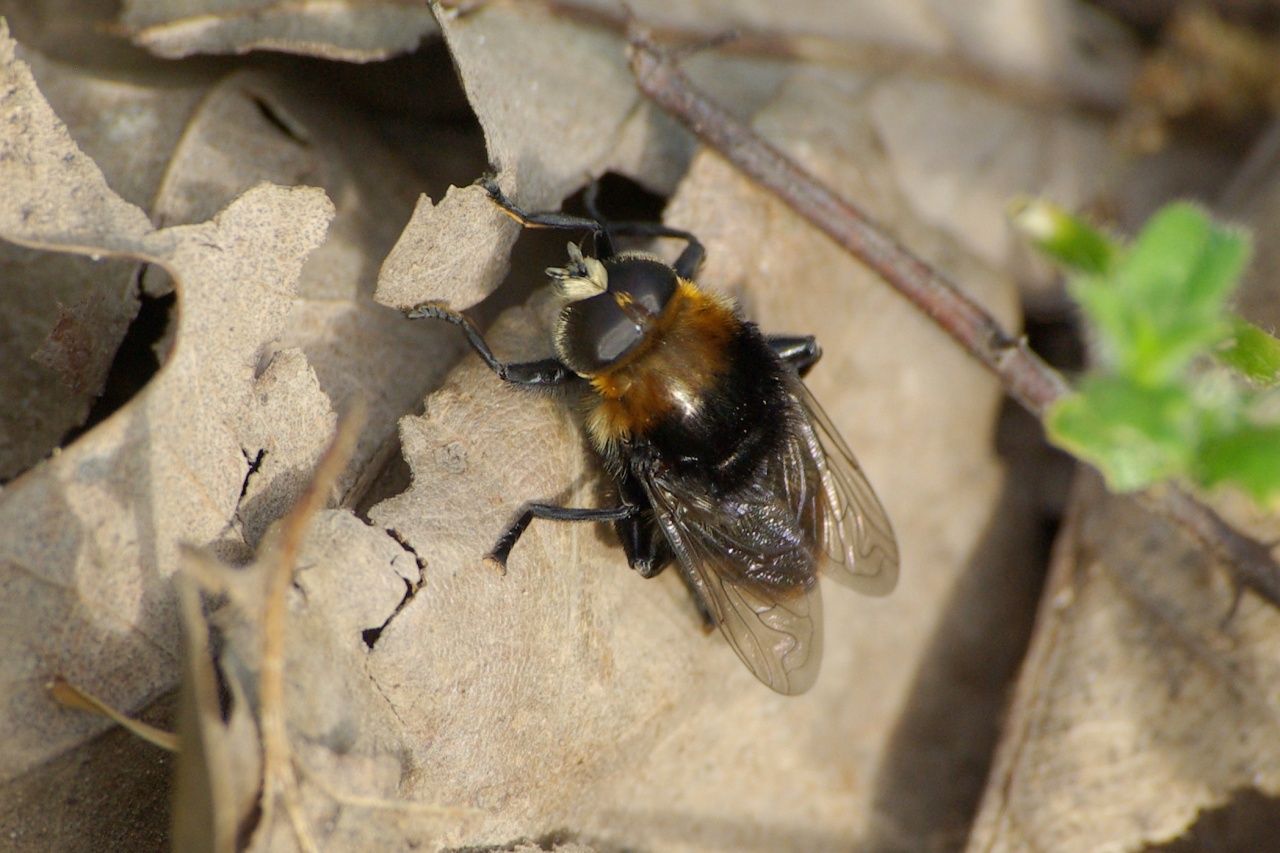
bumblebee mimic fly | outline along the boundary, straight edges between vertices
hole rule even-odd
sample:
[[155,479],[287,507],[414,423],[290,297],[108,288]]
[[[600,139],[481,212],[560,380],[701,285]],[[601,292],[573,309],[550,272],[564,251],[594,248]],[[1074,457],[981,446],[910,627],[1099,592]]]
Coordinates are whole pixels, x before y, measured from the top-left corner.
[[[765,336],[724,298],[694,284],[705,250],[694,234],[652,223],[617,222],[552,213],[524,213],[489,180],[484,183],[494,202],[524,226],[580,231],[595,244],[593,257],[571,242],[567,266],[546,271],[565,304],[554,327],[552,359],[520,363],[500,362],[468,316],[432,302],[416,307],[408,316],[443,320],[461,327],[474,350],[501,379],[524,387],[582,383],[586,430],[617,490],[617,507],[579,508],[529,502],[489,556],[502,565],[533,518],[612,523],[631,567],[648,579],[674,561],[700,606],[755,676],[780,694],[801,694],[815,683],[822,655],[822,606],[817,573],[870,595],[883,595],[895,588],[899,549],[888,517],[851,452],[800,378],[822,354],[813,337]],[[615,237],[674,237],[686,245],[673,265],[643,251],[616,251]]]

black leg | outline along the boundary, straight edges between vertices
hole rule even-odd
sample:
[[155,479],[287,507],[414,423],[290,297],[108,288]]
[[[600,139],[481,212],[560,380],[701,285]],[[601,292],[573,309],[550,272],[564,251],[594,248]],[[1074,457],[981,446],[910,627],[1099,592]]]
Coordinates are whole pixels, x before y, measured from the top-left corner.
[[589,218],[598,222],[604,222],[606,219],[599,210],[597,203],[599,194],[600,180],[596,179],[591,182],[585,189],[583,200],[583,204]]
[[534,518],[562,521],[621,522],[636,516],[638,507],[626,505],[613,508],[578,508],[536,503],[530,503],[525,505],[516,520],[499,539],[487,558],[496,563],[505,570],[506,563],[512,549]]
[[707,605],[696,591],[691,586],[691,594],[696,607],[702,619],[703,627],[704,632],[709,634],[718,626],[718,622]]
[[668,541],[651,516],[646,514],[615,522],[615,530],[621,542],[631,568],[647,579],[654,577],[661,573],[674,557]]
[[646,494],[629,472],[624,472],[618,481],[620,496],[625,505],[634,505],[637,509],[635,516],[615,522],[615,530],[621,542],[630,566],[644,578],[650,578],[659,574],[674,557],[669,542],[655,520],[651,504]]
[[491,177],[486,176],[477,181],[489,194],[495,204],[524,227],[584,231],[593,236],[596,246],[596,254],[602,260],[612,257],[615,253],[612,241],[607,227],[595,219],[574,216],[557,212],[542,212],[528,213],[519,207],[506,196]]
[[813,336],[769,336],[766,341],[776,354],[795,369],[803,378],[822,356],[821,348]]
[[690,280],[694,279],[705,256],[705,249],[698,239],[690,232],[656,223],[622,221],[604,223],[604,227],[610,236],[619,235],[642,237],[661,237],[679,239],[685,241],[687,245],[675,262],[673,266],[679,276]]
[[407,315],[410,319],[437,319],[456,325],[463,330],[471,346],[487,365],[503,380],[515,384],[530,386],[546,386],[563,384],[578,377],[567,366],[553,358],[530,362],[502,362],[495,357],[479,331],[468,316],[437,303],[425,303],[409,311]]
[[687,280],[694,280],[705,256],[705,250],[701,243],[690,235],[690,241],[673,266],[679,276]]
[[527,227],[587,231],[596,240],[596,256],[603,261],[616,255],[614,236],[663,237],[683,240],[687,244],[674,265],[677,274],[686,279],[693,279],[705,254],[704,248],[694,235],[689,232],[655,223],[623,221],[614,223],[601,218],[595,207],[595,183],[587,191],[586,204],[593,218],[579,217],[557,212],[527,213],[512,202],[490,177],[477,181],[490,195],[494,202],[516,221]]

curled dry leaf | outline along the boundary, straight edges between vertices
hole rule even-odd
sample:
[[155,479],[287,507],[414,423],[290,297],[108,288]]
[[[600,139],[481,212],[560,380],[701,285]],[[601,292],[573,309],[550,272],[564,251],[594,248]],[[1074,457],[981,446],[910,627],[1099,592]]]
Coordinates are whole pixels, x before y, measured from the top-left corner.
[[[113,157],[110,134],[96,130],[57,68],[43,62],[41,70],[75,120],[74,130],[114,169],[111,176],[142,202],[156,196],[155,217],[172,227],[156,231],[142,211],[116,196],[40,96],[5,32],[5,216],[0,233],[32,248],[12,248],[24,274],[9,276],[6,304],[17,307],[36,266],[58,249],[126,259],[116,287],[101,272],[113,261],[96,261],[83,288],[95,299],[118,292],[119,336],[135,310],[134,258],[163,267],[173,280],[148,275],[152,292],[177,285],[180,327],[167,365],[142,395],[60,455],[9,485],[0,498],[0,513],[13,525],[2,538],[4,588],[11,594],[0,615],[3,636],[15,638],[2,668],[6,746],[0,766],[9,802],[23,802],[42,762],[100,729],[100,722],[53,708],[41,687],[51,674],[64,673],[121,707],[134,708],[174,684],[176,639],[171,576],[179,543],[217,539],[234,552],[286,507],[327,436],[334,406],[372,388],[380,422],[364,434],[362,466],[440,369],[429,331],[370,301],[375,270],[412,206],[405,174],[354,121],[335,122],[304,93],[257,74],[220,83],[198,106],[182,88],[185,137],[163,133],[147,141],[169,171],[152,168],[155,158]],[[117,341],[86,345],[45,313],[33,324],[35,337],[52,334],[45,361],[86,376],[84,362],[70,359],[88,350],[94,371],[105,372]],[[263,180],[323,182],[344,205],[319,262],[302,265],[324,235],[333,209],[319,191],[256,187]],[[27,388],[35,402],[51,396],[48,379],[24,377],[34,344],[14,352],[15,389]],[[14,458],[9,474],[24,469],[58,443],[68,427],[53,425],[34,449]],[[410,564],[388,600],[351,635],[383,623],[417,570]],[[128,109],[116,98],[98,119],[118,130]],[[420,366],[407,372],[387,353],[420,355]],[[15,393],[4,413],[29,418],[29,407]],[[138,97],[133,118],[158,131]],[[86,402],[98,393],[90,376],[77,391]],[[89,334],[114,328],[93,316]],[[405,561],[405,554],[381,533],[377,538]],[[319,354],[314,366],[291,344]],[[82,421],[85,402],[67,417]],[[272,359],[271,341],[284,348]]]
[[[0,313],[0,383],[5,389],[6,404],[0,408],[0,478],[10,479],[45,456],[87,418],[92,403],[102,391],[113,355],[139,305],[132,283],[137,264],[124,260],[55,255],[8,242],[0,244],[0,266],[5,284],[5,310]],[[6,136],[15,136],[31,129],[51,133],[54,118],[32,86],[6,91]],[[67,211],[63,233],[94,229],[109,222],[122,231],[137,233],[147,222],[140,212],[103,200],[98,206],[88,202],[82,211]],[[25,198],[13,191],[6,193],[10,216],[39,216],[39,199]],[[67,78],[78,76],[46,63],[38,63],[43,78],[54,90],[65,91]],[[35,172],[35,187],[47,174],[53,163],[7,164],[6,176]],[[84,158],[79,164],[67,164],[68,182],[75,185],[93,164]],[[52,225],[47,219],[23,223],[32,236]],[[118,103],[105,88],[98,92],[109,105]],[[15,46],[8,45],[5,62],[13,63]],[[98,176],[99,194],[110,192]],[[22,241],[21,231],[10,238]],[[95,212],[104,218],[92,222]]]
[[[207,616],[200,610],[190,577],[181,589],[185,641],[183,715],[180,719],[183,748],[174,803],[174,838],[181,844],[211,844],[210,849],[233,850],[236,840],[252,832],[252,850],[288,850],[295,842],[292,823],[278,800],[269,808],[260,802],[264,752],[261,732],[268,714],[281,715],[294,737],[285,753],[268,759],[286,762],[300,787],[288,793],[304,803],[303,822],[326,826],[330,837],[345,839],[336,849],[378,849],[421,837],[443,816],[457,821],[459,813],[391,802],[402,774],[395,722],[366,670],[363,632],[380,624],[406,594],[406,573],[417,584],[417,567],[395,542],[344,512],[325,511],[311,521],[284,606],[288,614],[276,651],[282,654],[286,689],[280,707],[266,708],[263,659],[270,583],[282,557],[279,538],[265,540],[261,556],[248,566],[233,569],[202,553],[188,554],[187,573],[223,604]],[[218,636],[216,662],[230,694],[226,720],[213,684],[211,626]],[[390,819],[367,820],[369,812],[390,812]]]
[[320,191],[261,186],[244,194],[208,223],[156,230],[142,211],[114,195],[93,163],[76,147],[39,94],[25,65],[13,57],[14,42],[0,32],[0,63],[4,77],[5,155],[0,161],[6,193],[0,204],[0,235],[33,248],[134,258],[165,266],[179,284],[181,327],[168,362],[142,394],[82,439],[6,486],[0,497],[0,562],[6,594],[0,608],[0,632],[12,641],[0,667],[5,750],[0,758],[0,777],[9,780],[101,727],[98,721],[53,706],[41,685],[58,672],[118,707],[133,708],[174,684],[177,625],[168,577],[176,567],[179,541],[209,541],[223,530],[235,510],[248,468],[237,430],[252,397],[255,364],[264,342],[280,334],[304,258],[322,239],[332,209]]
[[534,210],[554,207],[583,184],[609,169],[618,138],[630,115],[643,106],[632,84],[617,36],[558,15],[540,4],[518,4],[502,8],[484,8],[441,27],[469,99],[485,132],[490,159],[521,203]]
[[473,186],[461,189],[452,186],[443,199],[434,204],[426,195],[421,196],[411,220],[381,268],[376,296],[379,303],[403,310],[411,308],[422,302],[427,294],[426,283],[439,283],[429,296],[457,306],[473,306],[493,292],[509,271],[507,259],[519,231],[502,211],[495,207],[484,189]]
[[[114,357],[140,305],[135,281],[139,263],[124,258],[91,258],[40,251],[5,242],[0,245],[0,276],[7,283],[4,308],[0,315],[0,386],[7,388],[8,405],[0,407],[0,479],[9,480],[59,446],[90,417],[91,408],[103,392]],[[52,61],[30,49],[21,53],[41,89],[78,144],[104,172],[111,187],[125,200],[146,208],[164,169],[167,155],[196,106],[201,92],[198,85],[169,80],[165,87],[151,87],[116,78],[109,79],[76,66]],[[20,123],[10,126],[10,132],[21,132]]]
[[[245,539],[252,544],[265,526],[289,508],[327,442],[333,411],[346,411],[357,398],[370,407],[369,422],[337,493],[350,494],[357,477],[394,437],[396,419],[419,402],[426,389],[438,383],[444,369],[440,355],[453,351],[439,330],[427,330],[372,300],[379,264],[393,246],[412,208],[418,179],[363,121],[342,111],[335,97],[309,86],[258,72],[240,72],[224,78],[209,90],[172,155],[154,205],[154,219],[168,224],[200,221],[259,181],[321,186],[336,203],[335,216],[325,240],[307,260],[284,332],[261,356],[263,365],[280,352],[294,347],[306,356],[301,369],[314,372],[322,397],[309,401],[298,398],[291,413],[281,410],[278,417],[292,421],[286,430],[277,429],[282,420],[269,420],[275,436],[268,444],[248,445],[251,455],[266,451],[241,508]],[[147,279],[149,289],[162,289],[165,284]],[[267,503],[255,505],[268,489]]]
[[[257,805],[261,784],[261,747],[246,690],[238,672],[224,669],[222,676],[229,713],[224,715],[207,622],[202,608],[197,581],[180,573],[175,579],[182,630],[182,679],[178,717],[180,755],[174,779],[172,833],[173,849],[227,853],[235,849],[236,841]],[[192,551],[185,555],[188,575],[208,577],[221,570],[219,564],[208,554]],[[192,564],[204,564],[197,570]]]
[[231,4],[214,0],[125,0],[119,22],[136,43],[165,58],[179,58],[199,54],[245,53],[254,50],[273,50],[352,62],[366,62],[385,58],[414,49],[423,37],[436,31],[434,19],[423,4],[391,0],[288,0],[251,0]]

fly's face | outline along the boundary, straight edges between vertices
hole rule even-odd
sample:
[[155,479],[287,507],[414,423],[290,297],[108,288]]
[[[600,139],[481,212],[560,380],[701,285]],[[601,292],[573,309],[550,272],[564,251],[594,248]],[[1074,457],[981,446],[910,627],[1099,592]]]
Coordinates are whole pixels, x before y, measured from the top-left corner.
[[625,253],[604,261],[584,256],[576,244],[569,244],[570,264],[564,267],[547,270],[561,296],[570,301],[559,317],[554,336],[555,351],[560,360],[579,376],[589,377],[612,372],[639,353],[662,317],[678,287],[679,280],[675,270],[655,257],[641,253]]

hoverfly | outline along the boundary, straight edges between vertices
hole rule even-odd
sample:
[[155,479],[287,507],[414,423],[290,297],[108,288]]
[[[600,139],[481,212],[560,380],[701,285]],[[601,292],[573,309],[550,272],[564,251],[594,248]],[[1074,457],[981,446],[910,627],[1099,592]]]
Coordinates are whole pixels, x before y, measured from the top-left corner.
[[[490,179],[483,182],[493,201],[524,226],[582,231],[594,239],[594,258],[570,242],[568,265],[546,270],[565,305],[553,330],[553,358],[521,363],[499,362],[469,317],[434,302],[419,305],[408,316],[442,320],[461,327],[473,349],[502,380],[529,388],[582,382],[586,431],[618,490],[619,506],[589,509],[528,502],[489,556],[502,565],[533,518],[613,523],[631,567],[648,579],[674,560],[707,620],[719,627],[736,653],[758,679],[782,694],[801,694],[815,683],[822,655],[822,607],[818,572],[868,595],[887,595],[897,583],[899,554],[889,519],[854,456],[800,378],[822,355],[814,337],[766,336],[739,315],[730,301],[693,283],[705,249],[692,233],[652,223],[618,222],[554,213],[524,213]],[[686,242],[674,265],[643,251],[615,251],[617,236],[670,237]]]

